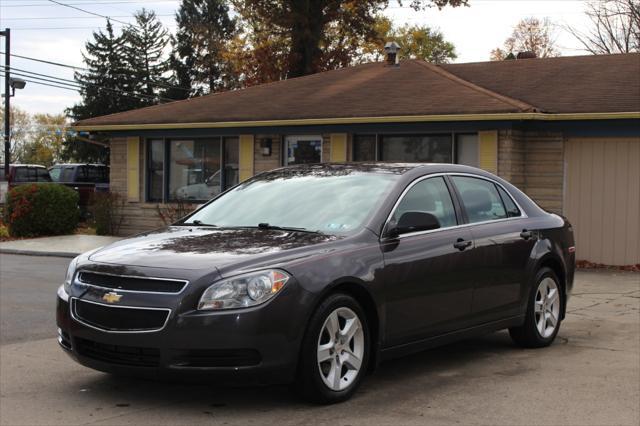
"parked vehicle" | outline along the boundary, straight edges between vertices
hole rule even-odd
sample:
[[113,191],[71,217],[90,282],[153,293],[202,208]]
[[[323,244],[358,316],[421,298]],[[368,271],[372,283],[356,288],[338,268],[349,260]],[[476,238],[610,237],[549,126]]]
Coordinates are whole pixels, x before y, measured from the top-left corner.
[[52,181],[48,171],[45,166],[32,164],[11,164],[9,167],[9,177],[6,181],[4,175],[4,170],[0,173],[2,176],[0,179],[0,203],[4,203],[6,198],[6,192],[19,185],[29,183],[48,182]]
[[292,166],[261,174],[232,188],[167,229],[143,234],[74,258],[57,293],[57,320],[60,346],[79,363],[98,370],[133,375],[202,376],[209,373],[225,381],[295,383],[301,394],[312,400],[327,403],[345,400],[355,392],[365,375],[382,360],[483,333],[508,328],[515,343],[524,347],[542,347],[552,344],[563,320],[574,277],[575,252],[572,228],[565,218],[544,211],[514,186],[490,173],[467,166],[447,164],[329,164]]
[[109,167],[102,164],[58,164],[49,168],[49,172],[53,181],[70,187],[79,192],[79,206],[85,210],[89,203],[92,194],[97,191],[109,192]]

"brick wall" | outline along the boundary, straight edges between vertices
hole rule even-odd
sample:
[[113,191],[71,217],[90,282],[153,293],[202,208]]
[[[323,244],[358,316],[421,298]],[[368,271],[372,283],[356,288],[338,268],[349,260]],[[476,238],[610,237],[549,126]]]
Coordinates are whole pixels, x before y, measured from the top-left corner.
[[523,190],[542,207],[557,213],[563,213],[563,174],[564,138],[562,133],[554,132],[525,132],[518,130],[501,130],[499,134],[498,155],[498,174]]
[[523,189],[525,181],[525,146],[523,134],[519,131],[505,130],[501,130],[498,134],[498,175],[519,187]]
[[[282,135],[256,135],[254,142],[254,172],[255,174],[281,167],[282,163]],[[264,156],[261,151],[261,142],[266,139],[272,139],[272,148],[270,156]]]
[[564,138],[562,133],[540,132],[533,133],[529,132],[526,136],[525,151],[525,182],[526,192],[544,208],[557,213],[563,213],[564,155]]

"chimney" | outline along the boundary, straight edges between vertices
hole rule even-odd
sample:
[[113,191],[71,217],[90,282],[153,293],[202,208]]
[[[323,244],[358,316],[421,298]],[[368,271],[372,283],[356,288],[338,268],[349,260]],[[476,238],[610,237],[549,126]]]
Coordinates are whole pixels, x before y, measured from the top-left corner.
[[400,45],[394,41],[385,43],[384,49],[386,54],[386,59],[387,65],[394,66],[399,65],[399,56],[398,54],[400,49]]
[[535,52],[531,51],[522,51],[524,52],[519,52],[516,57],[517,60],[524,59],[533,59],[537,58],[537,56]]

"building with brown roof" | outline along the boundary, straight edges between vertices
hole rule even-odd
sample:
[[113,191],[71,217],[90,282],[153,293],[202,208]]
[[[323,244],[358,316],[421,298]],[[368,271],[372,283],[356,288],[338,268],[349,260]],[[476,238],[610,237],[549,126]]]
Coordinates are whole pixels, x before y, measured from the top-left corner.
[[111,148],[111,189],[127,198],[124,234],[154,228],[160,224],[156,206],[182,198],[198,204],[254,174],[289,164],[335,161],[457,162],[481,167],[514,182],[546,209],[567,215],[575,227],[579,259],[598,263],[624,265],[640,263],[640,76],[640,54],[622,54],[438,65],[416,60],[401,61],[398,65],[372,63],[273,83],[84,120],[74,124],[79,131],[107,133]]

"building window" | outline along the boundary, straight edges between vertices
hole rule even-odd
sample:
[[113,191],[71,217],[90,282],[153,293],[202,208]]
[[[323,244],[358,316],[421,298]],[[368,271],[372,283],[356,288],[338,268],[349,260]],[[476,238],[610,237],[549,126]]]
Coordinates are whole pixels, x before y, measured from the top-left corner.
[[382,135],[381,140],[382,149],[380,158],[384,161],[407,162],[425,162],[448,163],[452,163],[452,138],[450,134],[444,135]]
[[377,155],[377,135],[355,135],[353,139],[353,161],[361,162],[365,162],[376,161]]
[[237,137],[218,138],[188,139],[173,139],[169,140],[153,139],[148,141],[147,154],[147,200],[157,202],[183,200],[198,202],[208,200],[216,196],[225,189],[238,183],[238,156],[239,145]]
[[420,134],[410,135],[353,135],[353,161],[362,162],[374,161],[409,162],[431,162],[464,164],[477,167],[479,163],[478,144],[478,134],[456,134],[448,133],[425,135]]
[[478,134],[461,134],[456,136],[456,163],[476,167],[479,165],[478,142]]
[[321,136],[287,136],[285,140],[286,147],[285,154],[286,152],[285,163],[287,165],[318,163],[322,162],[322,145],[323,141]]
[[148,184],[148,190],[147,197],[148,201],[163,202],[164,184],[164,165],[165,161],[164,154],[164,145],[165,141],[160,139],[148,140],[147,180]]

